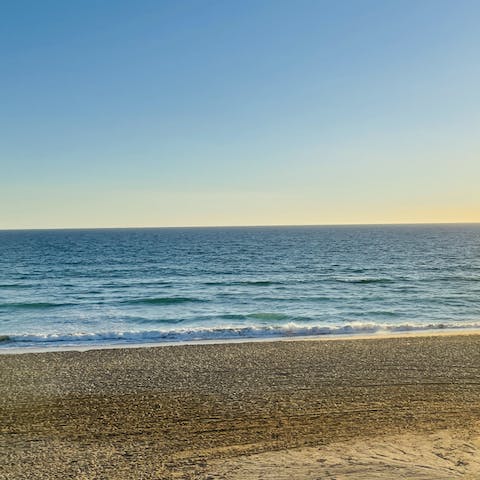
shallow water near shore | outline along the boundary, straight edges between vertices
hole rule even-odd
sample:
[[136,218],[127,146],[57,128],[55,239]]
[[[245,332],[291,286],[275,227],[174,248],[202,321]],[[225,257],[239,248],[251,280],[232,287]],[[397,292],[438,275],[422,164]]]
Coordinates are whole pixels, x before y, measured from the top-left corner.
[[411,332],[444,329],[475,329],[480,327],[480,225],[198,228],[98,230],[0,231],[0,350],[38,347],[123,345],[148,343],[296,337],[300,336],[372,334],[378,332]]

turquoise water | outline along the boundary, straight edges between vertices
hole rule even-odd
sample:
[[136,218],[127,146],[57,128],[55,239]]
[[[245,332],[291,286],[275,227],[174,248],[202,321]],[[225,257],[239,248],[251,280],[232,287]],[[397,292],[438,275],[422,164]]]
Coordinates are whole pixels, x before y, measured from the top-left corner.
[[100,230],[0,231],[0,349],[77,345],[82,346],[219,339],[275,338],[291,336],[370,333],[382,331],[404,331],[446,328],[480,328],[480,225],[449,226],[383,226],[204,228]]

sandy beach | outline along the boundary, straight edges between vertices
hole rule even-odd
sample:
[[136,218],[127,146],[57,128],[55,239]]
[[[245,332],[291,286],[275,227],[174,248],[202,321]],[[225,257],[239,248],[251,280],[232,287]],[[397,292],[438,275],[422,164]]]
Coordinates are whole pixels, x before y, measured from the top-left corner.
[[428,479],[480,478],[480,334],[382,338],[176,346],[148,348],[37,353],[0,356],[0,378],[2,389],[0,400],[0,478],[11,479],[93,478],[100,479],[176,478],[221,479],[401,479]]

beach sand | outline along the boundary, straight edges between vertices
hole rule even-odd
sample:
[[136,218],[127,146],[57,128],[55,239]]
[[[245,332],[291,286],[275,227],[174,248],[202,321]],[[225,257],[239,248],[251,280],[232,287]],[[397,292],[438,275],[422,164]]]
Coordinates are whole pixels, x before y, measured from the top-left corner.
[[146,348],[38,353],[0,356],[0,379],[2,387],[0,402],[0,479],[141,479],[160,478],[237,479],[429,479],[480,478],[480,335],[460,335],[202,345],[192,345]]

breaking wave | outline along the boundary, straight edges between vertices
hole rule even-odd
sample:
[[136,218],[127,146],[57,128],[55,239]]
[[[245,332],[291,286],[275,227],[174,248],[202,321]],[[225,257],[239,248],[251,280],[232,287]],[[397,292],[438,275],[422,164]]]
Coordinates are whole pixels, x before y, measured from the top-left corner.
[[80,332],[65,334],[58,334],[54,333],[42,334],[7,335],[0,336],[0,341],[3,347],[10,346],[55,346],[70,345],[74,346],[112,344],[131,344],[198,341],[218,341],[299,337],[307,337],[337,335],[370,335],[382,333],[394,333],[445,330],[480,329],[480,322],[465,323],[415,324],[408,323],[400,324],[382,324],[357,322],[334,326],[307,326],[291,322],[283,325],[241,326],[200,328],[182,328],[157,330],[109,331],[92,333],[88,332]]

